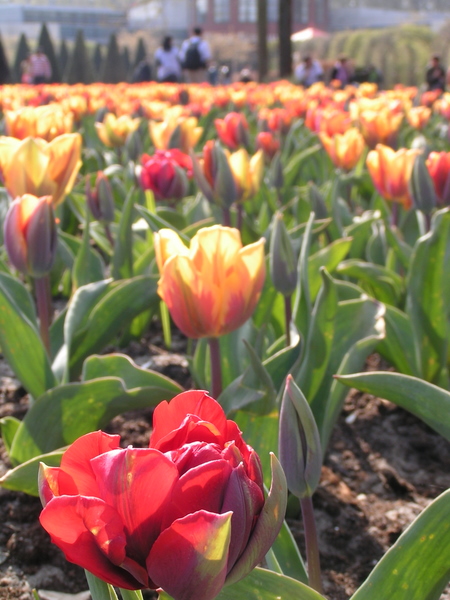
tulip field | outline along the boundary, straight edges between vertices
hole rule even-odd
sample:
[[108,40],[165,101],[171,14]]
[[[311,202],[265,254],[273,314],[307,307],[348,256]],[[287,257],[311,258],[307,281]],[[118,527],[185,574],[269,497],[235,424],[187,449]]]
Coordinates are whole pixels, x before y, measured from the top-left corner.
[[338,89],[319,83],[307,89],[280,81],[219,86],[171,84],[11,85],[0,86],[0,374],[0,600],[172,600],[450,600],[450,94],[402,86],[379,92],[375,83]]

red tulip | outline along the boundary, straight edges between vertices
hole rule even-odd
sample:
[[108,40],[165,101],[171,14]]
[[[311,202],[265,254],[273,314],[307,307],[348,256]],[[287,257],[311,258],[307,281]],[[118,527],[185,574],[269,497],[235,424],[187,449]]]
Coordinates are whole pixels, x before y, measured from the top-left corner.
[[170,402],[162,402],[154,411],[154,428],[148,449],[119,448],[119,437],[97,432],[83,436],[73,443],[63,455],[60,468],[41,467],[40,492],[44,507],[39,520],[69,560],[85,568],[108,583],[127,589],[162,588],[177,600],[212,600],[226,583],[238,581],[260,562],[277,536],[283,520],[286,500],[286,482],[278,462],[274,458],[272,487],[265,501],[260,463],[256,452],[244,442],[236,423],[227,419],[220,405],[203,391],[190,391],[179,395]]
[[280,143],[278,139],[274,135],[272,132],[266,132],[264,131],[257,134],[256,139],[256,148],[263,150],[264,154],[268,159],[272,159],[277,152],[280,148]]
[[240,146],[248,146],[248,124],[245,117],[242,113],[232,112],[227,114],[224,119],[215,119],[214,123],[220,140],[227,146],[232,149],[236,149]]
[[426,160],[426,164],[434,185],[437,196],[439,200],[439,204],[443,204],[448,205],[450,202],[450,152],[431,152]]
[[144,154],[141,159],[142,166],[139,177],[141,186],[144,190],[151,189],[154,193],[157,200],[178,200],[183,198],[188,193],[188,183],[185,168],[190,176],[192,172],[192,161],[189,156],[176,149],[164,151],[156,151],[155,155],[151,156]]

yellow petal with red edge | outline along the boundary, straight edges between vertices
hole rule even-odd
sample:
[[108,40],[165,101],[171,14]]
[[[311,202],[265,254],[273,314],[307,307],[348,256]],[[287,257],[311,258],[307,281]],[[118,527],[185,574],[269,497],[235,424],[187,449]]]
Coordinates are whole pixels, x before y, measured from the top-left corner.
[[48,171],[48,177],[57,184],[57,189],[53,199],[53,205],[55,206],[61,202],[66,194],[70,192],[74,184],[77,175],[82,164],[81,157],[82,136],[76,132],[72,134],[64,134],[53,139],[48,145],[50,156],[50,163]]
[[162,273],[163,267],[166,261],[172,256],[176,254],[188,255],[189,251],[176,232],[170,229],[162,229],[154,233],[154,245],[157,264],[160,273]]

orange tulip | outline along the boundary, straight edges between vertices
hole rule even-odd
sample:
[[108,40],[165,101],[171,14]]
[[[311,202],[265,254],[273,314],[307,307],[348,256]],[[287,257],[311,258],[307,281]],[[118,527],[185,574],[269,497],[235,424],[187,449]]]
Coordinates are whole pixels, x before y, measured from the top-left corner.
[[351,128],[342,134],[337,134],[331,137],[324,132],[319,133],[320,139],[326,151],[330,157],[334,165],[338,168],[349,171],[355,167],[364,152],[365,146],[364,140],[360,132],[355,128]]
[[360,113],[359,118],[362,134],[369,148],[373,148],[378,144],[393,146],[404,117],[403,113],[398,113],[392,111],[387,107],[380,110],[365,110]]
[[154,237],[156,257],[161,276],[158,285],[158,294],[167,305],[174,321],[181,331],[187,336],[194,339],[205,337],[215,338],[230,332],[244,324],[251,316],[258,302],[265,279],[264,238],[243,248],[238,229],[217,226],[200,229],[191,241],[189,250],[175,232],[167,229],[160,230]]
[[257,149],[261,149],[264,153],[265,157],[271,160],[275,154],[279,151],[280,147],[280,141],[276,138],[272,132],[259,132],[256,137],[256,145]]
[[387,200],[397,202],[403,205],[405,209],[409,209],[412,204],[412,200],[409,190],[409,183],[416,157],[420,154],[419,150],[409,150],[402,148],[396,152],[389,147],[378,143],[374,151],[369,151],[366,162],[367,166],[375,186],[379,193]]
[[119,147],[125,144],[129,135],[139,128],[140,119],[134,119],[127,115],[123,115],[117,118],[113,113],[108,113],[105,117],[103,123],[95,123],[95,128],[100,139],[107,147]]
[[5,111],[5,121],[6,131],[9,136],[19,139],[23,139],[27,137],[38,137],[50,141],[56,137],[65,133],[70,133],[73,129],[73,117],[71,113],[65,111],[57,104],[36,107],[27,107],[14,111]]
[[240,145],[247,146],[248,144],[248,130],[249,128],[248,123],[245,117],[242,113],[232,112],[226,115],[224,119],[215,119],[214,122],[219,138],[225,145],[232,149],[237,149]]
[[53,207],[57,205],[63,201],[65,195],[71,191],[81,165],[81,151],[82,139],[79,133],[61,135],[49,142],[39,138],[27,138],[21,141],[11,137],[0,137],[0,171],[3,177],[5,187],[13,198],[27,194],[38,196],[52,196]]
[[440,204],[444,204],[448,205],[450,202],[450,152],[431,152],[426,160],[426,164],[434,185],[435,190]]
[[407,119],[410,125],[414,128],[419,130],[423,128],[428,122],[431,116],[431,108],[424,106],[419,106],[413,107],[407,112]]

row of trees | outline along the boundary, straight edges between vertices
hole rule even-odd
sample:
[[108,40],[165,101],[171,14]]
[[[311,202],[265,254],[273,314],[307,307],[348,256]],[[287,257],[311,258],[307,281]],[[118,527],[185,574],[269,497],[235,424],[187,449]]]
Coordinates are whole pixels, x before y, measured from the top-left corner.
[[[95,81],[101,81],[107,83],[115,83],[129,80],[137,64],[146,57],[146,50],[144,40],[140,38],[136,47],[135,57],[131,57],[127,46],[120,50],[115,33],[111,35],[106,48],[99,44],[92,48],[86,44],[82,30],[78,31],[74,44],[70,49],[65,40],[61,41],[57,51],[45,25],[43,24],[37,43],[48,57],[52,68],[52,83],[63,82],[72,84],[77,83],[91,83]],[[21,81],[21,65],[32,49],[25,34],[22,34],[19,39],[12,64],[8,62],[1,39],[0,40],[0,84],[11,83],[17,83]]]

